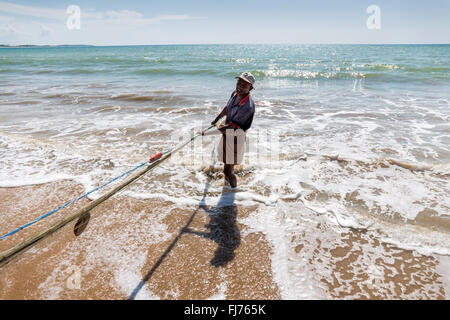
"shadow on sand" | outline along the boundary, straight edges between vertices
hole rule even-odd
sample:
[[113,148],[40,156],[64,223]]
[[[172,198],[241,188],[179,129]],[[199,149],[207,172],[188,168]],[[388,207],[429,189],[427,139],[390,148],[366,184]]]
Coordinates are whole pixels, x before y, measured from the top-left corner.
[[224,266],[234,258],[234,250],[240,245],[240,234],[236,224],[237,207],[234,204],[235,192],[225,193],[223,189],[219,203],[214,207],[209,209],[205,209],[205,211],[210,217],[210,222],[205,226],[210,232],[204,232],[196,231],[188,228],[184,228],[184,232],[194,234],[214,241],[219,245],[214,257],[210,263],[215,267],[220,267]]
[[[193,213],[188,221],[161,256],[129,296],[127,300],[134,300],[142,288],[151,278],[154,273],[162,263],[184,234],[192,234],[206,238],[216,242],[218,247],[213,258],[210,262],[213,267],[222,267],[234,259],[234,250],[240,245],[240,234],[236,222],[237,208],[234,203],[235,197],[235,192],[226,192],[226,188],[223,189],[221,196],[216,206],[208,209],[205,204],[206,195],[210,184],[211,178],[209,178],[205,185],[202,198],[197,209]],[[205,226],[210,232],[204,232],[193,230],[189,228],[196,215],[202,208],[210,217],[210,222]]]

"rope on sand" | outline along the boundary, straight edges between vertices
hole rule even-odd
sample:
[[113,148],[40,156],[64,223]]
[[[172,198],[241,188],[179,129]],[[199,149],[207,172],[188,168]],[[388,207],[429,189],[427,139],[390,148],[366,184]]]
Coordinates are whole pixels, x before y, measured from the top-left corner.
[[83,195],[76,198],[41,216],[30,222],[0,237],[0,240],[2,240],[31,225],[47,217],[77,201],[82,199],[88,196],[88,195],[105,187],[111,183],[124,176],[143,166],[148,163],[147,161],[126,172],[118,176],[104,184],[88,192]]
[[[52,211],[17,229],[2,237],[2,239],[23,229],[28,226],[37,222],[57,211],[80,199],[85,197],[89,194],[102,188],[114,181],[135,170],[142,167],[149,162],[148,166],[143,168],[110,191],[96,199],[90,203],[64,218],[50,227],[35,234],[26,240],[7,250],[0,253],[0,267],[8,262],[19,253],[32,246],[44,238],[53,233],[75,219],[81,217],[122,189],[133,182],[158,165],[167,159],[174,153],[188,144],[202,134],[197,134],[187,141],[175,148],[167,151],[158,153],[151,157],[150,160],[145,162],[117,177],[109,181],[105,184],[63,205]],[[213,127],[213,124],[205,130],[206,131]]]

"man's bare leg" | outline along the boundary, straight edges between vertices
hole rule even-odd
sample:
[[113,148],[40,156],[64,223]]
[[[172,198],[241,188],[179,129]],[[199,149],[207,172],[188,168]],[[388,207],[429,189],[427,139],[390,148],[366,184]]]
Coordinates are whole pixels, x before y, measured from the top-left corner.
[[226,181],[227,181],[230,183],[231,187],[235,188],[237,185],[237,179],[235,175],[234,174],[234,165],[232,164],[225,164],[224,167],[224,173]]

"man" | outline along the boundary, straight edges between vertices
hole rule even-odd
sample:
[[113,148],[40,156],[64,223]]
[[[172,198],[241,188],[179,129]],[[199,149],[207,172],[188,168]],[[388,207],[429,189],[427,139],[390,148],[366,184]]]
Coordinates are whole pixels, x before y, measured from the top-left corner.
[[245,133],[251,126],[255,110],[255,105],[253,100],[250,95],[250,91],[254,89],[255,77],[249,72],[244,72],[239,77],[235,77],[237,79],[236,89],[232,94],[227,104],[222,111],[211,124],[213,125],[217,123],[219,119],[226,115],[226,119],[218,128],[222,135],[218,148],[218,160],[224,162],[224,173],[225,179],[233,189],[237,186],[237,180],[234,171],[234,165],[241,164],[245,148]]

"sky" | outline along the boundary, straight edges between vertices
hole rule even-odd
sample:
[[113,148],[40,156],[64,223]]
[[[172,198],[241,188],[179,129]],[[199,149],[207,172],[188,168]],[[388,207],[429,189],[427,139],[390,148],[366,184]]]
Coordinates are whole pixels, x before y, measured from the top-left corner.
[[397,0],[310,0],[306,1],[296,0],[180,0],[114,1],[92,0],[0,1],[0,44],[19,45],[24,44],[45,45],[77,44],[100,45],[200,44],[233,43],[326,43],[330,44],[351,43],[389,44],[404,43],[450,43],[450,0],[413,0],[407,1]]

